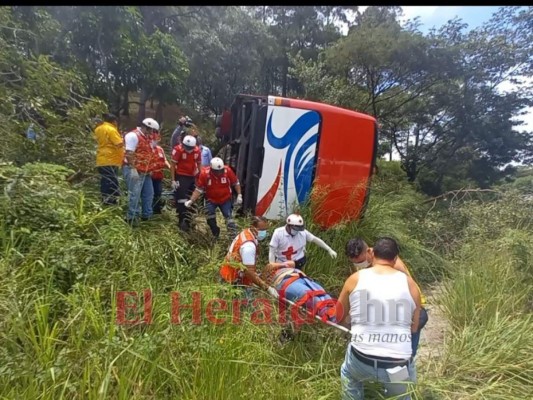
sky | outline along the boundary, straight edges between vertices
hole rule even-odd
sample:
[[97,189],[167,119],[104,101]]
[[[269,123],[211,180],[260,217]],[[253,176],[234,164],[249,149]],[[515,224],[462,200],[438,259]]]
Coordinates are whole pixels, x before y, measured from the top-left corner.
[[[426,33],[433,27],[438,28],[455,17],[458,17],[468,24],[468,29],[472,29],[480,26],[489,20],[492,16],[501,7],[497,6],[401,6],[404,13],[403,19],[413,19],[418,16],[421,23],[419,28],[421,32]],[[529,107],[526,115],[521,117],[524,121],[523,128],[533,132],[533,107]],[[505,91],[516,89],[516,87],[508,82],[505,82],[500,85],[500,90]],[[531,83],[532,78],[527,78],[526,82]],[[362,12],[367,7],[359,7]]]
[[[428,33],[431,28],[439,28],[447,22],[455,17],[459,17],[464,23],[468,24],[468,29],[472,29],[480,26],[489,20],[494,13],[501,7],[498,6],[401,6],[404,13],[402,20],[413,19],[418,16],[421,24],[418,29],[423,33]],[[533,107],[529,107],[526,115],[521,117],[524,121],[522,128],[533,132]],[[505,82],[499,86],[502,91],[506,91],[516,89],[516,87],[508,82]],[[368,6],[360,6],[359,9],[362,13]],[[531,84],[533,77],[525,80]]]
[[[468,30],[478,27],[489,20],[491,17],[499,8],[498,6],[401,6],[404,14],[402,20],[412,19],[419,17],[420,26],[417,28],[424,34],[428,33],[430,29],[440,27],[450,20],[456,17],[460,18],[464,23],[468,24]],[[533,107],[526,108],[527,114],[518,118],[524,121],[522,126],[516,127],[516,129],[524,129],[533,132]],[[519,88],[508,82],[501,83],[499,89],[505,91],[517,90]],[[399,155],[393,150],[393,159],[399,159]],[[368,6],[360,6],[359,11],[363,12]],[[532,83],[533,77],[528,77],[525,82]]]
[[449,20],[458,17],[468,24],[468,29],[476,28],[491,18],[492,14],[496,12],[499,8],[498,6],[402,6],[405,19],[413,19],[419,15],[422,24],[419,28],[422,32],[426,33],[433,27],[437,28],[443,25]]

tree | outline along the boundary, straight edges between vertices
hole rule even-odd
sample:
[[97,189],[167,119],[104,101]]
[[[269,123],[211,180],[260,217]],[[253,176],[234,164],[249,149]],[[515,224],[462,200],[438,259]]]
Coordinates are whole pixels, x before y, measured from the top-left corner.
[[193,25],[183,39],[183,46],[188,57],[191,73],[188,83],[189,94],[195,107],[207,112],[219,114],[231,104],[234,96],[240,92],[256,90],[260,81],[260,70],[262,58],[272,50],[272,38],[261,23],[252,18],[242,10],[236,7],[228,7],[220,10],[215,21],[208,17],[209,22]]
[[[2,24],[0,31],[0,94],[3,100],[0,106],[0,117],[3,122],[0,129],[1,147],[0,159],[18,164],[35,161],[61,163],[72,168],[88,170],[94,166],[94,144],[91,132],[93,128],[90,119],[104,110],[104,104],[96,99],[85,97],[84,86],[75,71],[67,71],[51,60],[49,56],[40,54],[27,54],[24,50],[31,47],[35,41],[40,42],[42,38],[36,37],[37,33],[26,32],[24,25],[10,7],[0,7],[0,17]],[[32,123],[37,135],[36,141],[25,137],[26,131]]]

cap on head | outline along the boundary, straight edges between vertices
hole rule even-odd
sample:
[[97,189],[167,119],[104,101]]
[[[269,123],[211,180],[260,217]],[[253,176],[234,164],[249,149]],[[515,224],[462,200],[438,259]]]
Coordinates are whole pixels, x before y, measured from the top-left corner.
[[197,142],[195,137],[190,135],[188,135],[184,137],[183,142],[182,142],[185,149],[190,150],[191,150],[196,146]]
[[158,123],[152,118],[145,118],[142,122],[143,125],[147,127],[158,131],[159,129],[160,128]]
[[303,231],[305,228],[304,221],[302,216],[297,214],[292,214],[288,216],[286,221],[287,225],[290,225],[294,230],[299,231]]
[[214,171],[219,171],[224,169],[224,163],[222,159],[218,157],[214,157],[211,161],[210,163],[211,169],[216,170]]

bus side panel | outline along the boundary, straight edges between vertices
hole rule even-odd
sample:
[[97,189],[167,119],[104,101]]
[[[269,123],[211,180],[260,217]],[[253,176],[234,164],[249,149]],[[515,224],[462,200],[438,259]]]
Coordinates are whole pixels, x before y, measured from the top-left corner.
[[356,219],[360,217],[366,202],[369,180],[372,174],[376,153],[376,124],[374,120],[351,115],[344,115],[322,112],[323,119],[313,197],[314,211],[314,218],[317,223],[325,227],[329,227],[342,221]]
[[294,210],[297,205],[305,201],[311,190],[314,170],[316,159],[317,144],[321,119],[320,114],[315,111],[281,106],[269,106],[267,112],[264,143],[264,155],[261,178],[259,182],[256,210],[256,215],[262,215],[269,219],[279,219],[284,218]]

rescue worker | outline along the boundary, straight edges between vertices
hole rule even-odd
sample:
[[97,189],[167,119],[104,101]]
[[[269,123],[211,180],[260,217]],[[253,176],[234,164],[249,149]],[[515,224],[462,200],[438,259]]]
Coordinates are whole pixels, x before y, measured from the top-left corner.
[[192,120],[187,116],[182,116],[178,121],[177,125],[171,136],[170,147],[170,152],[172,152],[175,146],[181,143],[184,137],[185,131],[186,133],[186,128],[192,126]]
[[201,170],[201,155],[196,140],[193,136],[187,135],[184,138],[182,143],[175,146],[172,152],[171,161],[171,183],[175,196],[176,210],[178,214],[179,224],[179,228],[183,231],[188,232],[190,228],[191,218],[190,214],[185,204],[192,194],[195,187],[195,178]]
[[[155,168],[155,163],[156,159],[151,140],[152,133],[159,130],[159,124],[153,118],[147,118],[142,121],[142,125],[127,133],[124,138],[125,142],[126,157],[123,169],[124,176],[128,189],[128,210],[126,218],[127,223],[135,224],[137,218],[141,213],[141,220],[147,220],[152,216],[153,212],[152,206],[153,202],[153,185],[151,177],[151,173]],[[140,201],[142,204],[142,213],[140,210]]]
[[[278,291],[261,279],[257,272],[258,248],[259,241],[263,240],[267,237],[268,221],[263,217],[254,216],[250,227],[245,229],[238,234],[232,242],[226,255],[224,261],[219,271],[221,280],[236,285],[250,286],[254,284],[266,291],[273,297],[278,298]],[[243,268],[238,268],[240,264]]]
[[124,156],[124,142],[122,137],[118,130],[118,118],[112,114],[103,114],[103,121],[98,124],[94,131],[94,135],[97,142],[96,165],[99,173],[101,177],[100,182],[101,200],[104,205],[117,205],[120,192],[118,177],[119,168],[122,164]]
[[377,380],[383,384],[388,396],[406,395],[408,382],[416,382],[416,372],[409,335],[417,329],[421,303],[418,287],[412,278],[394,268],[399,252],[398,245],[393,239],[385,237],[377,240],[373,248],[373,259],[371,267],[359,270],[347,279],[341,291],[337,304],[337,320],[351,327],[352,338],[347,348],[344,361],[341,367],[341,376],[342,394],[344,399],[364,399],[364,381]]
[[[346,254],[349,259],[357,270],[367,268],[372,266],[372,250],[363,239],[356,237],[348,241],[346,245]],[[417,331],[412,333],[411,339],[412,349],[412,357],[414,358],[416,355],[419,343],[421,330],[423,329],[428,321],[428,315],[425,307],[426,303],[426,299],[421,291],[419,286],[417,285],[421,298],[421,308],[419,320],[419,325]],[[399,256],[398,256],[393,267],[394,268],[412,277],[406,265]]]
[[162,184],[164,176],[163,169],[170,169],[170,163],[167,161],[165,153],[163,149],[159,144],[161,137],[160,132],[154,132],[152,141],[152,145],[154,149],[155,153],[155,168],[151,175],[152,179],[154,193],[153,202],[153,214],[161,214],[163,205],[163,202],[161,197],[163,185]]
[[185,207],[190,208],[197,199],[203,194],[206,200],[207,223],[215,239],[218,239],[220,231],[216,221],[216,209],[219,208],[225,219],[228,230],[233,236],[237,234],[237,226],[232,217],[233,202],[232,199],[232,187],[234,187],[238,195],[234,205],[238,205],[242,204],[242,197],[240,185],[238,179],[231,169],[224,165],[222,159],[216,157],[211,160],[209,167],[203,168],[196,181],[196,188],[192,194],[191,198],[185,202]]
[[326,250],[332,258],[337,258],[337,253],[322,240],[315,236],[305,229],[304,221],[302,216],[297,214],[292,214],[287,217],[285,226],[275,229],[270,242],[269,261],[271,263],[276,262],[295,261],[297,269],[303,270],[306,261],[305,252],[307,242],[311,242]]

